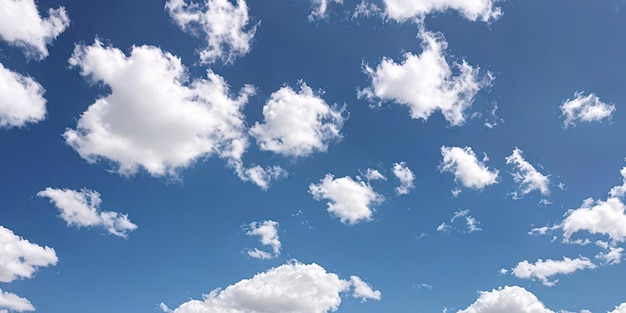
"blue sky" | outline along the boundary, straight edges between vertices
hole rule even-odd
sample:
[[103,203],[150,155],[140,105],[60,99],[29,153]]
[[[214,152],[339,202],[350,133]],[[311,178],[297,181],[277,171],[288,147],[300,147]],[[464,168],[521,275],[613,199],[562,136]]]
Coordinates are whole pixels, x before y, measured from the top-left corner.
[[187,0],[148,1],[0,0],[0,146],[0,271],[0,312],[259,312],[454,312],[465,313],[626,312],[623,288],[626,230],[626,148],[619,139],[626,129],[624,82],[626,78],[625,3],[617,0],[588,1],[318,0],[305,1]]

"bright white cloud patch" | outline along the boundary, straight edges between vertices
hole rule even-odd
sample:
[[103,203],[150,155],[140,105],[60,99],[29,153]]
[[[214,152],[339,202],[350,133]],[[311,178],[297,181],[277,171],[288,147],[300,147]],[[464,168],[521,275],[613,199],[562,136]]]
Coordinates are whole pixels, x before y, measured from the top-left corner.
[[0,282],[8,283],[18,278],[31,278],[39,267],[46,267],[52,265],[56,265],[58,261],[55,250],[49,247],[43,247],[32,243],[16,235],[10,230],[0,225]]
[[309,16],[309,20],[322,19],[326,17],[327,17],[327,12],[329,4],[333,2],[335,3],[342,4],[344,0],[311,0],[312,11]]
[[184,31],[205,37],[207,46],[199,50],[201,62],[207,64],[212,63],[219,59],[231,64],[235,58],[247,54],[250,50],[250,42],[256,33],[256,25],[250,25],[250,18],[245,0],[237,0],[235,4],[228,0],[202,0],[203,4],[195,3],[188,3],[184,0],[167,0],[165,7],[178,26]]
[[292,262],[255,275],[253,278],[242,280],[222,290],[218,289],[214,290],[202,300],[192,300],[181,305],[173,311],[169,309],[164,305],[160,307],[166,312],[183,313],[197,313],[201,312],[222,313],[277,313],[281,312],[316,313],[324,313],[337,310],[340,306],[342,294],[354,287],[353,296],[364,299],[380,300],[380,292],[374,291],[358,277],[354,276],[349,280],[343,280],[333,273],[329,273],[323,268],[316,264],[302,264],[298,262]]
[[269,221],[257,222],[253,222],[248,225],[249,230],[246,234],[250,236],[259,236],[262,244],[268,246],[272,249],[271,253],[262,250],[256,249],[248,251],[248,255],[255,258],[265,259],[269,259],[274,258],[280,255],[281,245],[278,234],[278,229],[279,223],[274,221],[268,220]]
[[61,218],[66,221],[68,226],[87,227],[103,227],[111,234],[122,237],[127,237],[127,232],[134,230],[138,227],[130,221],[126,214],[108,211],[101,211],[99,207],[101,203],[100,195],[98,192],[86,189],[78,191],[67,189],[46,188],[45,190],[38,193],[38,197],[46,197],[59,209]]
[[9,70],[0,62],[0,128],[20,127],[24,126],[28,123],[35,123],[44,119],[46,114],[46,101],[43,96],[45,91],[41,85],[31,78]]
[[519,278],[526,279],[537,279],[544,285],[549,286],[553,286],[559,281],[557,280],[550,281],[549,278],[556,275],[569,274],[579,270],[596,268],[596,265],[586,258],[582,257],[572,259],[565,257],[563,260],[550,260],[552,259],[544,260],[540,259],[534,264],[525,260],[519,263],[516,267],[512,269],[512,274]]
[[409,193],[411,189],[415,187],[413,183],[415,176],[411,170],[408,167],[404,161],[399,163],[394,163],[393,170],[394,175],[400,180],[401,185],[395,188],[396,193],[400,195],[404,195]]
[[519,186],[518,190],[513,193],[513,199],[519,199],[534,190],[538,190],[542,195],[546,196],[550,194],[549,185],[550,181],[548,176],[543,174],[536,170],[534,166],[524,159],[523,151],[516,147],[511,155],[506,158],[506,163],[514,166],[514,169],[511,173],[515,181]]
[[369,184],[359,180],[355,181],[349,176],[335,179],[332,174],[328,174],[321,180],[319,184],[310,184],[309,191],[316,200],[328,199],[328,212],[339,218],[342,223],[352,225],[364,221],[370,221],[373,213],[372,205],[380,203],[384,200],[383,196],[375,192]]
[[473,21],[480,20],[484,22],[489,22],[498,19],[502,14],[500,9],[494,5],[499,0],[383,0],[385,8],[385,12],[388,17],[397,21],[402,22],[411,19],[421,19],[426,15],[439,12],[443,12],[449,10],[454,10],[459,12],[463,16],[469,20]]
[[522,287],[516,286],[505,286],[507,287],[481,292],[480,297],[471,305],[466,309],[458,311],[457,313],[543,313],[555,313],[546,308],[542,302],[538,300],[536,296]]
[[626,237],[626,216],[625,212],[626,208],[623,202],[617,198],[610,198],[605,201],[599,200],[594,200],[590,198],[585,200],[580,208],[568,211],[564,220],[561,225],[564,232],[564,237],[567,241],[575,233],[581,231],[586,231],[592,234],[600,234],[607,235],[612,239],[618,241],[623,241]]
[[70,21],[64,7],[60,7],[56,9],[48,9],[48,18],[42,18],[39,14],[34,0],[0,0],[0,38],[13,45],[23,48],[27,56],[40,60],[48,56],[47,44],[49,44],[69,26]]
[[607,247],[608,251],[604,252],[600,252],[596,257],[596,258],[601,260],[605,265],[613,265],[621,263],[623,257],[622,257],[624,250],[624,248],[618,247]]
[[[18,312],[35,311],[34,307],[28,299],[22,298],[12,293],[5,292],[0,289],[0,312],[3,312],[3,309]],[[9,311],[4,311],[5,312]]]
[[365,174],[364,175],[366,179],[366,180],[370,181],[379,180],[386,180],[386,177],[381,174],[378,170],[368,168]]
[[[467,110],[471,105],[476,94],[483,88],[489,85],[492,79],[491,74],[481,78],[478,67],[473,67],[466,62],[450,64],[446,61],[445,51],[447,47],[447,43],[442,35],[426,31],[421,26],[418,36],[422,41],[422,52],[419,56],[409,52],[404,55],[404,60],[399,64],[388,58],[383,58],[382,62],[374,69],[367,64],[364,69],[365,73],[369,75],[373,85],[358,92],[359,98],[366,98],[372,101],[376,100],[380,102],[391,101],[401,105],[409,107],[411,118],[427,120],[436,111],[440,111],[451,125],[456,126],[464,124]],[[457,76],[453,73],[457,71]]]
[[488,160],[486,154],[482,161],[478,160],[476,155],[471,147],[459,148],[461,147],[448,147],[442,146],[441,149],[443,160],[439,168],[441,172],[447,172],[453,174],[457,183],[459,182],[465,187],[473,189],[482,189],[487,186],[497,183],[498,171],[489,169],[484,163]]
[[619,306],[614,308],[616,309],[607,313],[626,313],[626,303],[623,303]]
[[615,106],[612,104],[608,104],[601,101],[598,96],[592,93],[585,96],[582,92],[576,92],[574,98],[575,99],[567,99],[560,107],[562,114],[565,118],[564,123],[565,127],[571,126],[575,126],[577,122],[591,122],[600,121],[604,119],[610,118],[612,114],[615,110]]
[[263,109],[264,124],[256,123],[250,130],[250,134],[256,138],[258,144],[262,150],[269,151],[286,156],[300,157],[309,155],[315,152],[325,152],[330,141],[342,138],[340,132],[345,118],[341,115],[345,110],[336,106],[330,106],[304,82],[300,82],[300,91],[296,92],[287,85],[273,93]]

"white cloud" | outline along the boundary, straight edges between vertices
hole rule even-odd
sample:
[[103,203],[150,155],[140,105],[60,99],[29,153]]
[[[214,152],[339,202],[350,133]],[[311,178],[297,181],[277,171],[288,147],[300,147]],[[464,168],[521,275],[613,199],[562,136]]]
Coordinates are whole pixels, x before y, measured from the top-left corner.
[[600,121],[607,118],[610,118],[612,114],[615,110],[615,106],[612,104],[608,104],[600,101],[599,97],[592,93],[588,95],[584,96],[582,92],[576,92],[574,98],[566,100],[560,107],[562,114],[565,118],[564,124],[566,128],[571,125],[575,126],[577,122],[587,122]]
[[495,289],[491,291],[487,291],[481,292],[480,297],[471,305],[466,309],[458,311],[458,313],[539,313],[555,313],[546,308],[542,302],[538,300],[536,296],[522,287],[516,286],[506,286],[503,288]]
[[259,236],[262,244],[268,246],[272,248],[272,253],[256,249],[248,251],[248,255],[255,258],[265,259],[269,259],[274,258],[280,255],[281,245],[278,234],[278,229],[279,223],[271,220],[260,222],[253,222],[248,225],[249,230],[246,234],[250,236]]
[[[383,58],[382,62],[374,69],[366,64],[364,68],[365,73],[370,76],[373,85],[358,92],[358,97],[381,102],[392,101],[398,104],[409,107],[411,118],[427,120],[436,111],[440,111],[451,125],[456,126],[464,124],[466,117],[466,111],[471,106],[475,96],[482,88],[489,86],[493,78],[489,72],[485,77],[481,77],[479,67],[473,67],[466,62],[450,64],[446,61],[446,53],[447,43],[442,35],[426,31],[421,25],[418,36],[422,41],[422,52],[419,56],[409,52],[404,54],[404,60],[399,64],[388,58]],[[458,71],[458,75],[453,74]]]
[[342,294],[350,290],[350,286],[354,286],[353,296],[364,299],[380,299],[380,293],[373,290],[358,277],[354,276],[350,281],[340,279],[335,273],[329,273],[323,268],[316,264],[304,264],[294,261],[255,275],[253,278],[242,280],[222,290],[218,289],[214,290],[202,300],[192,300],[184,303],[172,311],[164,305],[161,306],[165,312],[184,313],[208,312],[215,313],[270,313],[287,312],[310,313],[323,313],[337,310],[340,306]]
[[580,208],[568,211],[564,220],[561,225],[564,232],[564,237],[567,242],[574,233],[581,231],[586,231],[592,234],[600,234],[607,235],[612,239],[616,241],[623,241],[626,237],[626,220],[625,207],[624,203],[617,198],[610,198],[605,201],[599,200],[594,200],[590,198],[585,200]]
[[[12,293],[5,292],[0,289],[0,312],[4,311],[2,309],[18,312],[35,311],[34,307],[28,299],[22,298]],[[8,312],[7,310],[3,312]]]
[[471,216],[467,216],[466,219],[466,223],[468,228],[468,232],[470,233],[480,231],[482,231],[482,228],[479,227],[480,222],[475,219],[475,218]]
[[250,25],[250,18],[248,14],[248,7],[245,0],[237,0],[236,5],[228,0],[203,0],[204,4],[193,3],[189,4],[184,0],[167,0],[165,7],[178,26],[184,31],[197,35],[205,36],[207,46],[199,50],[201,62],[207,64],[212,63],[219,59],[231,64],[236,58],[246,54],[250,51],[250,43],[255,34],[257,25]]
[[47,44],[49,44],[65,30],[69,25],[70,21],[64,7],[60,7],[56,9],[49,9],[47,18],[42,18],[39,14],[34,0],[0,0],[0,29],[0,38],[13,45],[23,48],[27,56],[40,60],[48,56]]
[[273,93],[263,109],[264,121],[263,125],[257,122],[250,130],[250,134],[256,138],[258,144],[262,150],[269,151],[286,156],[302,157],[307,156],[315,152],[323,152],[327,150],[330,141],[341,139],[340,131],[343,125],[344,119],[342,115],[344,108],[329,105],[305,83],[301,81],[299,93],[286,86]]
[[383,0],[385,8],[385,12],[388,17],[397,21],[402,22],[411,19],[423,19],[424,15],[451,10],[457,11],[467,19],[473,21],[480,20],[484,22],[489,22],[498,19],[502,14],[500,9],[494,5],[499,0]]
[[[464,210],[460,210],[455,212],[453,216],[450,220],[451,223],[454,223],[456,219],[464,218],[467,228],[467,233],[477,232],[483,230],[477,225],[481,225],[479,221],[473,217],[469,215],[470,211],[468,208]],[[437,227],[436,231],[447,232],[453,230],[453,229],[458,230],[454,226],[449,225],[444,222]]]
[[525,260],[517,264],[517,266],[512,269],[512,274],[519,278],[526,279],[538,279],[544,286],[554,286],[558,280],[550,281],[549,278],[556,275],[565,274],[569,274],[579,270],[596,268],[596,265],[586,258],[582,257],[572,259],[565,257],[562,261],[549,259],[544,261],[545,260],[540,259],[534,264]]
[[342,4],[344,0],[311,0],[312,11],[311,12],[309,16],[309,20],[312,21],[316,19],[322,19],[327,17],[327,15],[328,5],[333,2],[335,3]]
[[46,267],[52,265],[56,265],[58,261],[55,250],[49,247],[42,247],[36,244],[31,243],[27,240],[15,235],[12,231],[0,225],[0,282],[8,283],[18,278],[31,278],[39,267]]
[[339,218],[342,223],[352,225],[364,221],[370,221],[373,213],[372,204],[380,203],[384,200],[383,196],[375,192],[369,184],[359,180],[355,181],[349,176],[335,179],[332,174],[327,174],[324,179],[320,180],[320,184],[310,184],[309,191],[316,200],[328,199],[328,212]]
[[456,183],[460,182],[464,187],[475,189],[482,189],[487,186],[497,183],[498,174],[498,170],[491,170],[483,163],[489,159],[485,156],[484,160],[480,162],[471,147],[459,148],[461,147],[449,147],[441,146],[441,152],[443,157],[443,161],[440,165],[440,171],[454,174]]
[[369,3],[365,0],[363,0],[358,4],[357,4],[352,15],[352,20],[359,19],[357,18],[363,17],[378,16],[382,14],[382,10],[375,4],[373,3]]
[[596,258],[600,259],[605,265],[613,265],[621,263],[624,250],[624,248],[620,247],[608,247],[604,249],[608,249],[610,251],[604,252],[600,252],[597,256],[596,254]]
[[609,313],[626,313],[626,303],[622,303],[619,307],[615,307],[615,310],[608,312]]
[[622,198],[625,196],[626,192],[626,167],[625,167],[619,172],[622,176],[623,181],[622,185],[615,186],[610,190],[609,195],[610,197],[617,198]]
[[0,62],[0,128],[21,127],[29,123],[34,123],[44,120],[46,113],[46,101],[43,96],[45,91],[41,85],[31,78],[9,70]]
[[446,232],[450,230],[451,228],[451,226],[446,224],[444,221],[443,223],[439,225],[436,229],[438,231],[442,232]]
[[540,191],[542,195],[546,196],[550,194],[549,185],[550,181],[548,176],[544,175],[536,170],[534,166],[524,159],[523,151],[516,147],[510,156],[506,157],[506,163],[513,165],[515,169],[511,173],[515,181],[519,186],[517,191],[513,192],[513,199],[519,199],[534,190]]
[[57,189],[48,187],[36,195],[40,197],[46,197],[59,209],[61,218],[66,221],[68,226],[87,227],[93,227],[97,226],[105,228],[110,233],[117,236],[127,238],[127,232],[137,229],[137,225],[133,224],[128,218],[126,214],[108,211],[101,211],[99,207],[101,203],[100,194],[95,191],[84,189],[77,191],[69,189]]
[[358,276],[351,276],[350,281],[353,287],[353,298],[360,298],[362,302],[364,302],[369,299],[376,300],[381,300],[381,292],[377,290],[373,290],[371,286],[365,282]]
[[415,187],[413,183],[415,176],[411,170],[407,166],[405,162],[401,162],[399,163],[394,163],[393,170],[394,175],[400,180],[401,184],[400,186],[395,188],[396,193],[400,195],[404,195],[409,193],[411,189]]
[[366,180],[370,181],[377,180],[386,180],[386,177],[381,174],[378,170],[368,168],[364,176],[365,176]]

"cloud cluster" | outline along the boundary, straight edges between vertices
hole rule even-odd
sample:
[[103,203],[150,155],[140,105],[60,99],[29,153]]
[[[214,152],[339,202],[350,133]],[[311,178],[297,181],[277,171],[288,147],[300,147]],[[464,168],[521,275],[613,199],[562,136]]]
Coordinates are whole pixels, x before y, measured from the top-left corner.
[[133,224],[128,218],[126,214],[108,211],[101,211],[99,207],[101,203],[100,194],[95,191],[84,189],[77,191],[69,189],[57,189],[48,187],[44,190],[39,192],[36,196],[49,198],[50,202],[54,204],[59,209],[61,218],[66,221],[68,226],[85,227],[103,227],[111,234],[117,236],[127,238],[127,232],[137,229],[137,225]]
[[[43,120],[46,114],[46,101],[43,96],[44,92],[44,88],[32,78],[12,71],[6,68],[0,62],[0,128],[22,127],[29,123],[36,123]],[[2,23],[0,15],[0,24]]]
[[415,180],[415,176],[413,172],[409,169],[405,162],[401,162],[396,164],[395,162],[392,170],[394,174],[400,181],[401,185],[395,188],[396,193],[399,195],[404,195],[409,193],[414,187],[413,181]]
[[534,190],[538,190],[542,195],[546,196],[550,194],[549,185],[550,183],[549,176],[543,174],[536,170],[534,166],[524,159],[523,151],[516,147],[511,155],[506,158],[506,163],[514,166],[514,169],[511,173],[515,181],[519,186],[517,191],[513,192],[513,199],[519,199],[523,197]]
[[270,253],[256,248],[247,252],[250,257],[262,259],[271,259],[280,255],[281,245],[278,234],[278,230],[279,223],[271,220],[260,222],[252,222],[246,226],[250,229],[245,233],[249,236],[259,236],[262,244],[272,248],[272,252]]
[[35,311],[35,308],[29,300],[25,298],[20,297],[13,293],[5,292],[0,289],[0,313],[4,312],[7,313],[9,312],[7,310],[18,312]]
[[466,309],[458,311],[457,313],[498,313],[502,312],[513,313],[554,313],[554,311],[547,309],[543,303],[537,299],[535,295],[523,288],[518,286],[506,286],[503,288],[495,289],[491,291],[487,291],[481,292],[479,298],[471,305]]
[[574,126],[579,122],[591,122],[600,121],[604,119],[610,118],[612,114],[615,110],[615,106],[612,104],[608,104],[601,101],[598,96],[592,93],[584,96],[582,92],[576,92],[573,99],[566,100],[560,107],[562,114],[565,118],[564,123],[564,127]]
[[442,162],[439,167],[441,172],[447,172],[453,174],[457,183],[459,182],[464,186],[468,188],[480,190],[487,186],[497,183],[498,175],[498,171],[489,169],[484,163],[489,159],[485,156],[480,162],[471,147],[450,147],[442,146],[441,151],[443,158]]
[[545,261],[541,259],[534,263],[530,263],[525,260],[517,264],[517,266],[512,269],[512,274],[519,278],[526,279],[538,279],[544,286],[553,286],[559,281],[557,280],[550,281],[549,278],[556,275],[569,274],[579,270],[596,268],[597,266],[588,259],[583,257],[572,259],[565,257],[561,260],[555,260],[549,259]]
[[424,15],[451,10],[457,11],[467,19],[473,21],[480,20],[484,22],[489,22],[498,19],[502,14],[501,9],[494,5],[499,0],[465,0],[461,1],[457,0],[383,0],[386,15],[390,18],[395,20],[401,22],[411,19],[423,19]]
[[[464,210],[460,210],[454,213],[453,217],[449,220],[452,225],[456,220],[460,218],[464,219],[467,227],[467,231],[463,231],[467,233],[477,232],[483,230],[479,226],[481,223],[475,218],[469,214],[470,212],[469,208]],[[447,224],[444,222],[438,226],[435,230],[442,232],[448,232],[456,228],[451,225]]]

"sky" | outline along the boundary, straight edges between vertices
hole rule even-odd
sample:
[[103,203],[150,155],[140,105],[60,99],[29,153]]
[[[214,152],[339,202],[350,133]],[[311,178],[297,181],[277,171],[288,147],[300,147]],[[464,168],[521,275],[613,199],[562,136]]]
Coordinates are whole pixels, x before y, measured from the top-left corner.
[[253,0],[0,0],[0,237],[0,312],[322,313],[326,312],[589,313],[625,313],[626,242],[626,148],[619,139],[626,131],[626,70],[626,3],[621,0],[467,0],[276,0],[269,3]]

